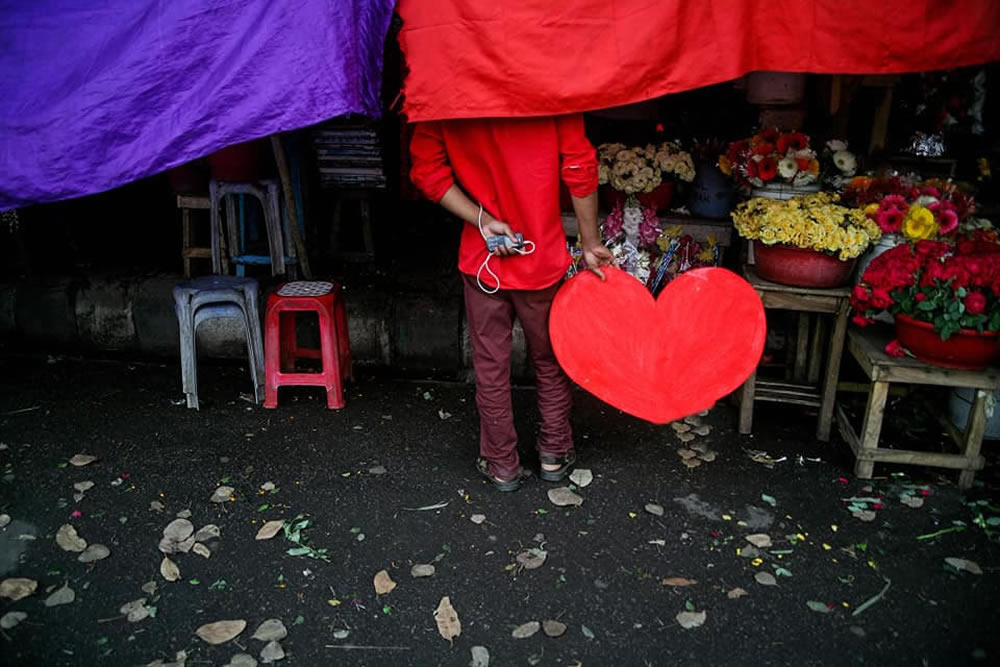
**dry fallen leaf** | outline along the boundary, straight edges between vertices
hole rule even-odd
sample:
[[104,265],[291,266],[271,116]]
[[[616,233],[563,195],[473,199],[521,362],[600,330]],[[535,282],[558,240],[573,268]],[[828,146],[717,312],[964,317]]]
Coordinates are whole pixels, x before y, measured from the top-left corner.
[[580,496],[572,491],[567,487],[559,487],[548,490],[547,494],[550,501],[555,505],[560,507],[569,506],[579,506],[583,504],[584,499]]
[[483,646],[473,646],[471,650],[472,659],[468,667],[489,667],[490,661],[490,655],[488,649]]
[[593,472],[589,469],[576,468],[570,473],[569,478],[574,484],[581,488],[588,486],[593,480]]
[[158,587],[156,581],[151,581],[144,583],[141,587],[142,592],[146,593],[149,595],[154,595]]
[[85,454],[75,454],[69,461],[70,464],[77,467],[85,466],[98,460],[96,456]]
[[0,582],[0,596],[15,601],[31,595],[37,590],[37,581],[25,578],[9,578]]
[[101,544],[91,544],[78,556],[77,561],[84,563],[90,563],[107,558],[110,554],[109,548]]
[[180,578],[180,572],[178,566],[172,560],[165,556],[161,562],[160,567],[160,572],[164,579],[171,582],[176,581]]
[[947,564],[960,571],[967,571],[978,576],[982,574],[982,570],[976,562],[966,559],[955,557],[948,557],[944,559]]
[[470,521],[475,524],[480,525],[486,520],[486,516],[483,514],[474,514],[470,516]]
[[4,513],[0,515],[0,528],[4,528],[11,523],[11,518],[9,514]]
[[397,585],[391,578],[386,570],[380,570],[374,577],[373,582],[376,595],[379,596],[391,592]]
[[278,661],[284,658],[285,654],[280,644],[276,641],[270,641],[261,651],[260,655],[262,663],[269,664]]
[[442,637],[453,644],[454,638],[461,635],[461,623],[456,611],[451,604],[448,595],[441,598],[437,608],[433,613],[439,633]]
[[771,574],[767,572],[758,572],[755,576],[755,580],[760,584],[766,586],[773,586],[777,585],[777,581],[775,577]]
[[762,549],[772,547],[772,542],[770,536],[766,534],[761,533],[759,534],[753,534],[746,536],[745,540],[755,547]]
[[154,511],[161,512],[165,510],[165,506],[162,502],[155,500],[149,502],[149,510]]
[[163,530],[163,537],[173,542],[181,542],[187,539],[194,531],[194,527],[191,521],[185,518],[177,518],[169,523]]
[[237,653],[232,656],[229,662],[223,667],[257,667],[258,661],[252,656],[246,653]]
[[45,607],[52,607],[72,603],[75,599],[75,592],[64,583],[64,586],[51,593],[44,602]]
[[210,502],[217,503],[223,503],[229,501],[234,492],[234,488],[229,486],[220,486],[215,490],[210,498]]
[[161,659],[157,659],[147,664],[146,667],[185,667],[187,658],[187,652],[182,650],[176,652],[174,661],[166,662]]
[[129,622],[138,622],[150,616],[150,611],[146,604],[146,598],[141,598],[127,603],[120,608],[120,613],[125,615]]
[[748,592],[742,588],[738,587],[734,588],[727,592],[727,597],[730,599],[737,599],[744,596],[748,595]]
[[852,512],[852,516],[864,522],[872,522],[876,517],[876,512],[869,510],[860,510]]
[[516,557],[516,562],[523,568],[529,570],[537,569],[543,565],[547,557],[547,551],[536,547],[532,547],[520,553]]
[[662,579],[662,585],[674,587],[685,587],[694,585],[698,582],[695,580],[682,577],[670,577]]
[[194,544],[191,550],[196,554],[205,558],[210,558],[212,552],[203,544],[199,542]]
[[16,626],[27,617],[27,613],[20,611],[11,611],[0,617],[0,629],[7,630],[14,628]]
[[411,569],[411,576],[415,578],[430,577],[435,573],[435,566],[432,564],[416,564]]
[[199,627],[196,631],[196,635],[205,642],[214,645],[222,644],[231,640],[238,636],[246,628],[247,622],[241,618],[237,620],[224,620],[206,624]]
[[221,534],[220,528],[214,524],[208,524],[197,531],[194,535],[194,542],[205,542],[211,539],[219,538]]
[[90,480],[78,482],[73,484],[73,488],[82,493],[94,487],[94,482]]
[[645,505],[645,511],[653,515],[658,516],[664,516],[664,508],[658,504],[650,503]]
[[284,520],[273,520],[266,522],[257,533],[255,537],[256,540],[268,540],[272,538],[284,527]]
[[74,527],[69,524],[63,524],[56,533],[55,539],[58,545],[65,551],[78,552],[84,551],[87,546],[87,542],[78,535]]
[[264,621],[258,627],[252,637],[254,639],[265,642],[276,641],[283,639],[288,636],[287,629],[280,619],[273,618]]
[[539,631],[542,625],[537,621],[531,621],[518,626],[518,627],[513,630],[512,637],[516,639],[523,639],[531,637]]
[[543,633],[553,638],[563,635],[566,631],[567,625],[557,620],[545,620],[542,624]]
[[689,629],[702,626],[706,620],[707,614],[703,611],[699,612],[683,611],[677,614],[675,618],[680,626],[685,629]]

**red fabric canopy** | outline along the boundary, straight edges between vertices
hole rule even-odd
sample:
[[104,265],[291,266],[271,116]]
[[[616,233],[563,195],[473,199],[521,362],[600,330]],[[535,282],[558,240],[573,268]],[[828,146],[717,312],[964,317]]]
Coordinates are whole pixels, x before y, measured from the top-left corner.
[[398,10],[404,22],[399,39],[410,70],[406,81],[404,111],[411,122],[450,118],[527,116],[568,113],[622,105],[729,80],[755,70],[856,74],[895,73],[944,69],[1000,60],[1000,3],[995,0],[400,0]]

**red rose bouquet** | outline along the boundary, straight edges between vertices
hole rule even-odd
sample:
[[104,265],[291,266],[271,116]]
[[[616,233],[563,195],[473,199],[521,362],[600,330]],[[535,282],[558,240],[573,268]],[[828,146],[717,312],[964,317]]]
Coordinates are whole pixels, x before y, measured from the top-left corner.
[[865,326],[879,312],[885,310],[893,314],[903,313],[914,319],[931,323],[942,340],[946,340],[960,329],[974,329],[980,332],[1000,330],[1000,237],[994,229],[977,229],[950,242],[927,240],[896,246],[872,260],[852,294],[851,304],[855,311],[853,322]]
[[761,187],[769,183],[782,183],[799,186],[815,183],[819,174],[819,163],[815,152],[810,146],[810,137],[800,132],[780,132],[775,129],[766,129],[751,137],[731,143],[725,155],[719,156],[719,169],[732,177],[741,188]]

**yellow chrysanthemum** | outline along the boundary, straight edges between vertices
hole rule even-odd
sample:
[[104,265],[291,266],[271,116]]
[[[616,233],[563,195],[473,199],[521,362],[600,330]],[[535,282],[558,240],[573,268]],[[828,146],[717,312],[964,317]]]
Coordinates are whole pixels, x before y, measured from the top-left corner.
[[902,230],[905,237],[910,240],[922,240],[932,238],[937,234],[938,226],[933,214],[929,209],[921,205],[912,205],[904,218],[902,225]]

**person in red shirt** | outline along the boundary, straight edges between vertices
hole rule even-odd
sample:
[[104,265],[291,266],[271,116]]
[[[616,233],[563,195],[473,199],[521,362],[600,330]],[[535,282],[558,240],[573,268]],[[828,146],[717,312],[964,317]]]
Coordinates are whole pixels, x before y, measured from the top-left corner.
[[[480,454],[476,468],[501,491],[517,490],[522,480],[511,399],[510,366],[514,317],[521,322],[536,375],[537,399],[541,422],[536,448],[541,462],[540,477],[551,482],[565,479],[576,460],[570,423],[571,385],[554,356],[548,334],[548,315],[551,303],[571,262],[560,212],[559,180],[568,186],[579,225],[584,264],[602,276],[599,267],[611,264],[612,256],[599,237],[597,210],[597,162],[595,149],[585,135],[581,114],[554,117],[450,120],[416,123],[410,146],[412,160],[411,179],[424,195],[464,221],[457,266],[463,275],[465,301],[476,379],[476,401],[480,418]],[[488,245],[494,236],[508,239],[491,253]]]

